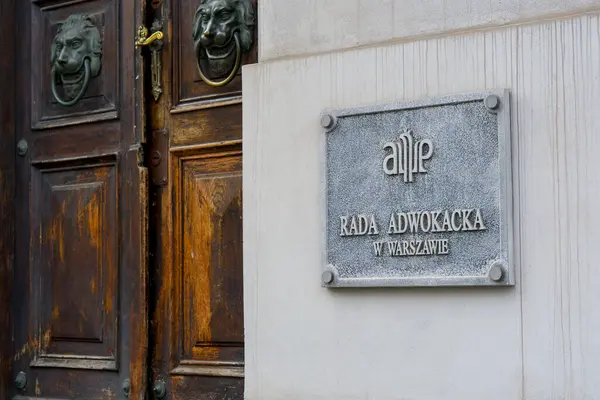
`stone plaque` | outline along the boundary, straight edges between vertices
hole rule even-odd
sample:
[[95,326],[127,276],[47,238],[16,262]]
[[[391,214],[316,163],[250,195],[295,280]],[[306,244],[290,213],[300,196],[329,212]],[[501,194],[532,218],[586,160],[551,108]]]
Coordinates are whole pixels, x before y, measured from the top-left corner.
[[327,229],[327,261],[322,274],[322,284],[326,287],[447,286],[514,286],[512,251],[512,207],[510,105],[508,90],[460,95],[408,103],[342,110],[324,113],[321,117],[321,124],[326,132]]

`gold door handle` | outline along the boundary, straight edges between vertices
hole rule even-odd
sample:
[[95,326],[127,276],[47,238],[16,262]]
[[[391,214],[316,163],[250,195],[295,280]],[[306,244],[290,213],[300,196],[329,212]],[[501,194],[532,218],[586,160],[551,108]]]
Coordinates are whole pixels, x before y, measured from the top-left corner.
[[154,32],[148,37],[148,29],[143,25],[138,28],[138,36],[135,42],[135,47],[145,46],[149,45],[156,40],[163,40],[164,36],[163,32],[159,30]]
[[163,91],[161,82],[162,66],[160,53],[163,47],[163,41],[164,35],[162,31],[162,24],[157,19],[152,25],[151,29],[153,33],[148,37],[148,29],[143,25],[138,28],[138,36],[135,42],[135,47],[149,46],[151,53],[152,93],[155,100],[157,102]]

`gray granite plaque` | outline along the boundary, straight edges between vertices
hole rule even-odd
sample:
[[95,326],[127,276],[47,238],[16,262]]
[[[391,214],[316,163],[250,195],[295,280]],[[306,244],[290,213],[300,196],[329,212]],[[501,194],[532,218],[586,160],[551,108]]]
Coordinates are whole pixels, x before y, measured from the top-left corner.
[[469,94],[397,104],[325,112],[321,117],[321,124],[326,132],[327,226],[327,261],[322,274],[322,283],[325,287],[446,286],[514,286],[512,251],[512,195],[509,91],[502,91]]

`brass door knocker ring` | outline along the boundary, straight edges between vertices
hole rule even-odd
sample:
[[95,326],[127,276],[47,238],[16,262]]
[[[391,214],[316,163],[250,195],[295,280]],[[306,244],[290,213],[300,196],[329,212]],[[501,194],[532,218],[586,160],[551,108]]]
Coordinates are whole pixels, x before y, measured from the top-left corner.
[[234,79],[238,72],[241,65],[242,51],[238,32],[237,31],[233,33],[233,39],[235,40],[236,48],[236,57],[234,66],[230,73],[224,80],[218,81],[214,81],[207,77],[202,68],[200,61],[201,49],[202,47],[199,42],[196,45],[196,63],[197,69],[201,79],[206,83],[211,86],[216,87],[220,87],[225,85],[229,83]]
[[52,68],[52,77],[51,81],[52,93],[54,97],[58,103],[64,106],[72,106],[78,102],[82,98],[88,87],[91,76],[91,71],[90,62],[89,58],[84,58],[84,72],[83,83],[76,97],[69,101],[63,100],[58,93],[56,86],[57,78],[57,72],[55,67]]

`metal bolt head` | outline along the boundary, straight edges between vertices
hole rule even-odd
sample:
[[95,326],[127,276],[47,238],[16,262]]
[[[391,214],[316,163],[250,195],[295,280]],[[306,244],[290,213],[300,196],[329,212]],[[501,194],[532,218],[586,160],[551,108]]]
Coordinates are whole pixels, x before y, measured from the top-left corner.
[[322,273],[322,281],[324,284],[328,284],[332,283],[334,279],[334,275],[331,271],[327,270]]
[[488,272],[488,276],[492,281],[499,282],[503,280],[504,276],[504,269],[502,265],[498,263],[492,265],[489,270]]
[[27,154],[28,150],[28,145],[26,141],[27,140],[22,139],[18,142],[17,147],[17,153],[19,156],[23,156]]
[[27,379],[26,375],[23,371],[19,372],[19,373],[15,379],[15,387],[19,390],[23,391],[26,389],[27,383]]
[[330,114],[323,114],[321,117],[321,126],[326,129],[332,129],[335,125],[336,124],[336,120],[334,116]]
[[130,393],[131,385],[130,379],[126,379],[123,382],[122,387],[123,393],[127,396],[125,397],[129,397]]
[[162,381],[157,381],[154,386],[153,389],[153,393],[155,397],[155,398],[160,399],[164,398],[166,394],[166,384]]
[[155,150],[151,154],[151,164],[155,167],[159,165],[162,157],[160,152]]
[[484,100],[484,106],[490,110],[497,110],[500,105],[500,100],[498,96],[496,95],[488,95]]

